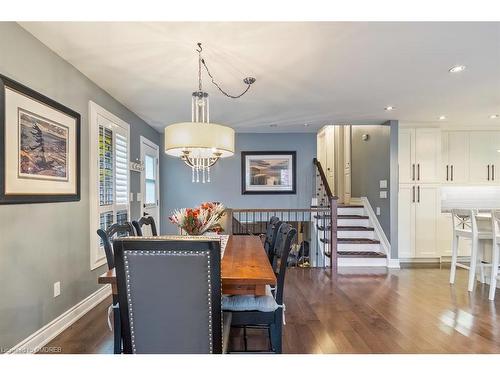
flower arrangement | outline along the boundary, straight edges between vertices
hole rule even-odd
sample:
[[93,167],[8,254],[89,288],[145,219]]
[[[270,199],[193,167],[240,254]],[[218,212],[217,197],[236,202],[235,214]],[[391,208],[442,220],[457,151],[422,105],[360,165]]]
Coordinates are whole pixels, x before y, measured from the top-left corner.
[[170,221],[175,224],[189,235],[200,235],[208,231],[219,233],[224,230],[219,223],[219,221],[224,213],[225,208],[222,204],[214,202],[206,202],[195,208],[184,208],[175,210],[169,218]]

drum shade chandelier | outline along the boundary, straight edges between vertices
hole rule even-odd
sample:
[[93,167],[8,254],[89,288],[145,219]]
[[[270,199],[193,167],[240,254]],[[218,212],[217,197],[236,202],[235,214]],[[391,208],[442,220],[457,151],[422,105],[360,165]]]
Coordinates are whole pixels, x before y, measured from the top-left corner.
[[198,43],[198,81],[198,91],[192,92],[192,117],[191,122],[176,123],[165,127],[165,153],[183,160],[192,170],[192,182],[210,182],[210,168],[221,158],[232,156],[234,152],[234,130],[230,127],[210,122],[208,93],[202,90],[202,65],[213,83],[225,96],[235,99],[244,95],[255,81],[254,77],[247,77],[242,81],[248,86],[241,94],[234,96],[227,93],[216,83],[201,54],[202,50],[201,43]]

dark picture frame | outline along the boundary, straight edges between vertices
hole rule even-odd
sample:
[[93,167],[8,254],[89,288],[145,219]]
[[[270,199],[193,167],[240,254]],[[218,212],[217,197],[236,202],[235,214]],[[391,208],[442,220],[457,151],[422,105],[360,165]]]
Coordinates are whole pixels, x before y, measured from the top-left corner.
[[[81,159],[80,133],[81,129],[81,117],[79,113],[10,78],[0,74],[0,204],[19,204],[80,201],[81,197]],[[47,148],[52,147],[45,160],[45,148],[42,152],[46,170],[38,174],[31,172],[34,168],[22,166],[26,156],[21,156],[23,140],[25,133],[30,137],[47,140],[51,140],[50,146],[44,146]],[[37,113],[31,113],[29,108],[23,108],[19,106],[15,107],[17,121],[7,121],[8,113],[12,113],[14,106],[7,103],[7,91],[12,95],[17,95],[27,102],[44,109],[50,113],[58,113],[70,122],[71,128],[50,118],[44,117]],[[37,179],[37,184],[45,186],[38,191],[27,192],[21,188],[19,193],[6,191],[7,185],[12,177],[13,172],[12,164],[7,164],[7,154],[10,149],[9,160],[16,158],[16,184],[22,186],[23,181],[31,181],[31,186],[35,186],[33,181]],[[34,127],[38,132],[30,132],[23,130],[23,119],[31,120],[36,119]],[[16,140],[9,137],[9,145],[6,144],[6,131],[13,135],[15,130],[11,127],[15,127]],[[55,151],[61,143],[64,153]],[[51,192],[51,183],[58,187]],[[36,147],[27,148],[30,153]],[[16,156],[12,151],[15,143]],[[64,191],[72,189],[69,194]],[[21,169],[26,168],[27,172]]]
[[[241,151],[241,182],[242,194],[247,195],[253,194],[256,195],[264,195],[285,194],[292,195],[296,194],[296,183],[297,179],[296,172],[296,151]],[[266,165],[266,156],[268,160],[288,160],[292,164],[288,166],[288,173],[292,173],[291,180],[291,186],[288,184],[284,186],[276,185],[257,184],[253,185],[248,181],[247,177],[251,175],[251,161],[261,161]],[[266,178],[265,174],[262,178]]]

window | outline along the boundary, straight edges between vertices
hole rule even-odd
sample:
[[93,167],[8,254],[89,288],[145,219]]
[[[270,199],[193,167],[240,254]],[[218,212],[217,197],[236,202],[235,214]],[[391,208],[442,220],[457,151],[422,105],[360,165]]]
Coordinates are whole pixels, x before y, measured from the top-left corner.
[[90,189],[89,195],[90,201],[90,209],[91,269],[94,269],[106,263],[105,255],[100,241],[96,233],[96,228],[106,229],[114,223],[123,223],[129,220],[130,213],[129,190],[129,125],[91,101],[89,106],[90,120],[90,148],[90,169],[89,173]]
[[156,190],[156,166],[155,159],[153,156],[146,154],[145,157],[145,166],[144,170],[145,176],[145,205],[157,205]]

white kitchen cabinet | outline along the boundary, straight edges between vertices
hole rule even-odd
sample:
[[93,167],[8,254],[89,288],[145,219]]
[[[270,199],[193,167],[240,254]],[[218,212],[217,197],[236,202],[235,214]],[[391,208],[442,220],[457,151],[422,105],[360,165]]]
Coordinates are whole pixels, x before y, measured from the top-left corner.
[[469,182],[469,137],[470,139],[469,132],[461,131],[447,131],[442,133],[442,157],[441,178],[442,182],[449,184],[461,184]]
[[441,134],[440,129],[434,128],[408,128],[399,130],[399,183],[434,183],[439,182],[440,175],[441,153]]
[[500,153],[497,151],[500,150],[500,132],[494,131],[474,131],[470,133],[469,143],[470,142],[469,154],[470,172],[470,183],[476,183],[496,184],[500,183]]
[[439,256],[436,245],[437,243],[437,227],[440,207],[439,200],[439,186],[431,184],[401,184],[399,190],[398,215],[398,249],[400,258],[434,258]]

